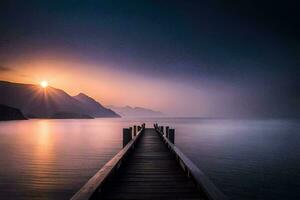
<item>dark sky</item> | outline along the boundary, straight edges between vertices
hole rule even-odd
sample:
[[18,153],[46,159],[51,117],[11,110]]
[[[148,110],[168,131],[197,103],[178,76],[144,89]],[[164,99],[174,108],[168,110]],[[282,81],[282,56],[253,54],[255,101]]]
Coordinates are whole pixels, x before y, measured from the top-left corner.
[[[127,72],[147,77],[157,77],[156,81],[163,79],[180,83],[186,87],[201,91],[209,89],[208,96],[215,96],[214,103],[226,108],[211,112],[199,112],[199,115],[258,116],[300,116],[300,13],[297,1],[283,1],[279,3],[272,1],[247,0],[243,1],[136,1],[8,1],[2,0],[0,4],[0,71],[8,70],[17,66],[10,66],[10,61],[21,56],[30,56],[41,53],[50,54],[56,53],[78,58],[88,61],[105,63],[115,70]],[[221,95],[211,94],[212,89]],[[196,107],[197,97],[192,104]]]

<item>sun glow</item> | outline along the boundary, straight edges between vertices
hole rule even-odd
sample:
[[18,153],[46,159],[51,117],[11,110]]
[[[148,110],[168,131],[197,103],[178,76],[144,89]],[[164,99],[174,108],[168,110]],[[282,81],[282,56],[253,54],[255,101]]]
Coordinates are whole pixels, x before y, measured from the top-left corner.
[[48,87],[48,82],[44,80],[45,81],[41,81],[40,83],[41,87],[45,88]]

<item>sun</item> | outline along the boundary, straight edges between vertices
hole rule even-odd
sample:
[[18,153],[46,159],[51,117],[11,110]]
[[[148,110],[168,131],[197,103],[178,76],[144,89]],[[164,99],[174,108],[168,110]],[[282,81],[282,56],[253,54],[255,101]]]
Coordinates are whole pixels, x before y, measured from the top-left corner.
[[43,88],[47,88],[48,86],[48,82],[44,80],[40,82],[41,87]]

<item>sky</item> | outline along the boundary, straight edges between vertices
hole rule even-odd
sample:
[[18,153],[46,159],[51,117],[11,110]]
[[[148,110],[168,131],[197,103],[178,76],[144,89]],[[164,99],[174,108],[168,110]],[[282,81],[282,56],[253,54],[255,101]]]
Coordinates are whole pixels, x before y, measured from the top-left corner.
[[272,1],[232,1],[159,1],[132,1],[80,1],[76,0],[64,1],[27,1],[1,0],[0,7],[0,79],[16,82],[29,83],[38,83],[43,80],[47,80],[51,86],[61,88],[73,96],[82,91],[105,105],[129,106],[140,106],[161,111],[170,116],[229,117],[300,117],[300,15],[298,11],[299,6],[296,1],[286,1],[279,3]]

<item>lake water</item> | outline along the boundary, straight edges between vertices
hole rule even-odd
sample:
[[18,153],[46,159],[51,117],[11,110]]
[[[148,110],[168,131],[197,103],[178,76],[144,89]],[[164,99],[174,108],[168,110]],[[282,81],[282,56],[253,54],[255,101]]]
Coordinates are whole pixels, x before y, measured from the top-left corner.
[[[155,122],[174,127],[176,131],[176,143],[217,186],[222,191],[231,199],[300,199],[300,120],[236,120],[224,119],[162,118],[160,119],[146,119],[142,120],[149,127]],[[122,128],[141,122],[134,119],[94,119],[92,120],[35,120],[0,122],[0,199],[31,199],[47,200],[54,199],[58,200],[68,199],[98,170],[121,149],[122,141]]]

